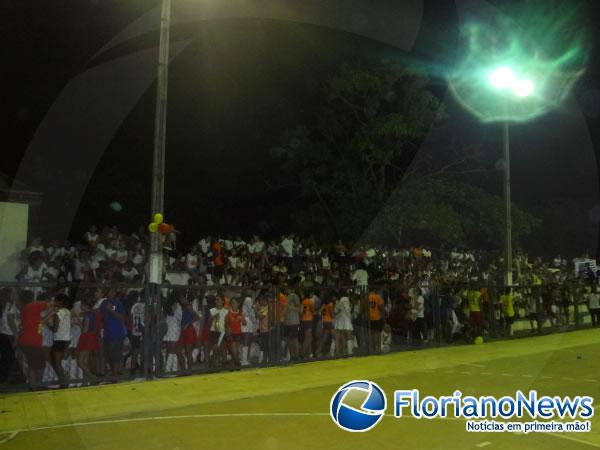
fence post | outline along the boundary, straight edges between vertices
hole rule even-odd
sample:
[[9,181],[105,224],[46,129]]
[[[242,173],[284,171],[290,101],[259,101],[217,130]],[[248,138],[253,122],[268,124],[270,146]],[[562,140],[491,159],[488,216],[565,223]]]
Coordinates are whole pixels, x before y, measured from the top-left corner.
[[486,311],[487,315],[488,327],[490,337],[496,337],[496,326],[495,313],[496,305],[494,300],[496,292],[495,291],[495,285],[488,282],[487,287],[487,306]]
[[269,335],[269,358],[271,363],[280,364],[281,360],[281,341],[282,343],[281,311],[279,297],[279,293],[281,290],[276,284],[273,288],[271,303],[273,306],[273,315],[272,313],[273,321],[270,328],[272,331]]
[[156,332],[155,328],[154,311],[155,298],[157,294],[158,284],[147,283],[145,287],[145,301],[144,318],[143,341],[143,359],[142,363],[143,369],[143,374],[148,380],[154,378],[156,374],[153,362],[154,354],[154,345],[155,339],[154,335]]
[[576,295],[576,291],[573,287],[572,283],[568,283],[568,288],[569,296],[573,298],[574,312],[574,319],[575,329],[579,329],[580,328],[581,318],[579,312],[579,300],[577,296]]
[[442,333],[441,326],[441,308],[440,287],[436,283],[430,291],[430,295],[432,295],[431,305],[432,305],[433,322],[435,334],[435,342],[438,347],[441,346],[441,337]]

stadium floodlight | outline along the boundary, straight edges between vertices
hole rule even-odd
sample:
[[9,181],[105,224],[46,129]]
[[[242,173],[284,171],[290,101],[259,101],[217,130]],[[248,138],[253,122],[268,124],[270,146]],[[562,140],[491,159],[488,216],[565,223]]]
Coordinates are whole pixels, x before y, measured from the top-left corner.
[[512,88],[514,95],[520,98],[530,97],[534,92],[535,88],[534,87],[534,83],[529,79],[524,79],[522,80],[518,80],[513,84]]
[[513,86],[516,80],[515,75],[513,71],[510,67],[500,67],[491,71],[489,75],[489,81],[492,86],[497,89],[505,89],[509,88]]
[[503,90],[511,90],[514,96],[521,99],[529,97],[534,93],[535,87],[534,82],[529,78],[519,78],[511,67],[506,66],[502,66],[492,70],[488,77],[489,83],[494,89],[502,91]]
[[[450,90],[457,102],[479,120],[484,123],[501,123],[503,127],[505,222],[505,286],[512,286],[512,233],[510,167],[510,123],[524,123],[537,118],[560,106],[584,71],[588,57],[589,49],[584,31],[575,25],[581,23],[580,10],[572,7],[559,11],[549,10],[545,12],[523,7],[522,11],[513,11],[519,21],[499,12],[481,19],[468,22],[463,26],[462,33],[464,40],[463,56],[447,75]],[[547,36],[563,36],[563,39],[546,39]]]

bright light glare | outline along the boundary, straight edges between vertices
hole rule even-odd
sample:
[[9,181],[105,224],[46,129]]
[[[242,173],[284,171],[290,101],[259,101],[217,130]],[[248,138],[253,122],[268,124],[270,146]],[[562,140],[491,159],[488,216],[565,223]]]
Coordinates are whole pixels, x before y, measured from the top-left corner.
[[534,89],[534,85],[532,81],[528,79],[522,79],[524,80],[519,80],[514,83],[512,87],[513,92],[517,97],[524,98],[529,96],[533,93]]
[[492,71],[489,76],[489,80],[492,86],[497,89],[506,89],[512,87],[515,82],[515,75],[512,69],[508,67],[501,67]]

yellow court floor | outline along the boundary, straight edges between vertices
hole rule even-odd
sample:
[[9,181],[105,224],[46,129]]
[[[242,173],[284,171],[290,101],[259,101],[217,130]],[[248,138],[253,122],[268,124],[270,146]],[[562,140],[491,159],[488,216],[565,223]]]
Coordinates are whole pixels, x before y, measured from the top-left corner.
[[368,442],[378,442],[382,448],[398,448],[392,444],[401,435],[407,448],[474,448],[496,444],[508,448],[575,448],[600,447],[600,436],[597,432],[556,435],[541,434],[522,436],[493,433],[465,433],[464,424],[449,420],[441,421],[398,420],[388,416],[371,432],[358,435],[338,430],[328,415],[329,400],[337,387],[353,379],[375,380],[388,393],[396,389],[418,388],[432,395],[448,394],[457,388],[468,394],[491,395],[514,394],[515,390],[536,388],[539,392],[555,395],[585,394],[600,398],[600,330],[587,330],[575,332],[475,345],[411,351],[387,355],[308,363],[288,366],[176,378],[65,390],[3,395],[0,399],[0,450],[26,448],[45,449],[64,448],[101,449],[136,448],[241,448],[350,448]]

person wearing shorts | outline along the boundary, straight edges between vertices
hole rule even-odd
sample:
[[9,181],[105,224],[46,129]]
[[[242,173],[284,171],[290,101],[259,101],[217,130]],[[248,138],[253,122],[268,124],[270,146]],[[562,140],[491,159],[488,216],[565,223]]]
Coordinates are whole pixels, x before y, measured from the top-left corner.
[[323,333],[320,340],[317,353],[322,356],[326,356],[329,354],[329,350],[331,346],[331,341],[333,338],[333,306],[333,297],[329,297],[331,298],[326,299],[320,309],[321,315],[322,317]]
[[131,374],[135,373],[140,368],[141,364],[142,345],[145,326],[145,302],[141,295],[137,295],[136,301],[132,306],[130,311],[131,329],[130,342],[131,340]]
[[191,371],[192,369],[193,357],[192,359],[193,348],[197,340],[197,335],[194,323],[199,317],[197,313],[193,310],[192,304],[183,299],[182,304],[181,332],[178,344],[182,350],[183,356],[185,356],[185,361],[184,361],[186,370]]
[[511,288],[506,287],[504,293],[504,294],[500,296],[500,304],[502,305],[503,309],[506,330],[508,335],[512,336],[513,332],[512,327],[514,320],[515,313],[514,308],[514,297]]
[[51,364],[55,372],[62,387],[66,387],[66,376],[62,364],[63,359],[71,341],[71,315],[70,310],[66,307],[69,300],[65,294],[60,293],[56,295],[54,302],[56,309],[54,321],[54,325],[53,344],[51,350]]
[[256,334],[258,325],[253,299],[246,290],[242,294],[244,298],[242,305],[242,311],[246,320],[244,325],[242,323],[242,334],[243,340],[241,348],[241,365],[246,366],[250,364],[249,360],[249,356],[251,345],[256,339]]
[[286,341],[290,355],[290,360],[297,360],[299,353],[298,331],[300,324],[300,319],[299,315],[300,309],[300,298],[295,292],[291,291],[286,295],[287,301],[285,305],[284,316],[284,330]]
[[34,389],[38,387],[40,383],[45,365],[45,353],[42,344],[41,327],[43,326],[42,319],[42,312],[46,309],[46,305],[45,301],[34,299],[33,291],[27,290],[21,290],[19,299],[22,306],[21,315],[21,328],[18,340],[18,344],[27,362],[28,370],[28,381],[31,388]]
[[270,362],[270,352],[269,350],[272,339],[271,326],[269,322],[269,309],[268,300],[264,297],[259,297],[257,301],[256,312],[258,323],[258,341],[260,348],[259,364],[266,360]]
[[471,324],[473,328],[473,336],[481,336],[484,328],[483,323],[483,319],[481,310],[482,304],[482,295],[479,289],[471,289],[467,294],[467,300],[469,309]]
[[126,309],[120,300],[116,298],[111,298],[104,301],[101,306],[102,318],[104,335],[103,338],[103,347],[105,359],[108,363],[113,376],[120,376],[123,363],[123,342],[126,335],[125,321],[126,317]]
[[368,295],[370,326],[370,347],[369,352],[372,354],[381,352],[381,335],[383,328],[383,322],[384,300],[378,293],[372,291]]
[[231,310],[229,310],[226,317],[227,337],[227,348],[233,359],[235,369],[239,370],[240,366],[240,346],[242,339],[242,326],[246,321],[244,313],[240,311],[240,301],[236,298],[231,298]]
[[348,342],[351,340],[353,331],[352,316],[352,306],[347,292],[344,290],[338,300],[337,296],[332,299],[335,303],[334,310],[335,347],[335,352],[337,357],[345,357],[349,355]]
[[229,311],[224,306],[224,298],[220,295],[215,296],[215,306],[210,309],[210,332],[212,352],[212,357],[210,361],[209,366],[215,367],[220,365],[225,356],[223,353],[223,346],[226,329],[226,318]]
[[309,358],[313,356],[311,351],[313,336],[314,301],[313,297],[311,292],[307,292],[306,297],[302,300],[301,313],[301,327],[303,339],[302,344],[302,356],[305,358]]

